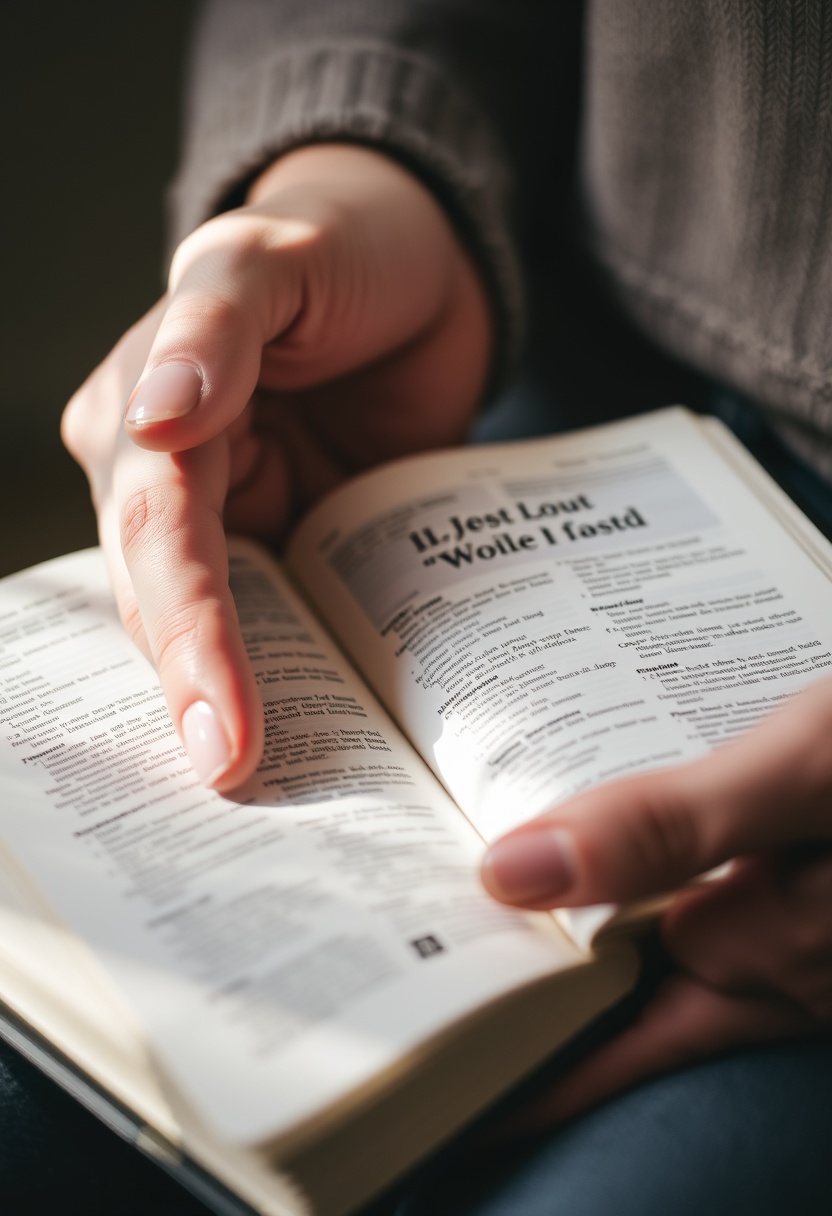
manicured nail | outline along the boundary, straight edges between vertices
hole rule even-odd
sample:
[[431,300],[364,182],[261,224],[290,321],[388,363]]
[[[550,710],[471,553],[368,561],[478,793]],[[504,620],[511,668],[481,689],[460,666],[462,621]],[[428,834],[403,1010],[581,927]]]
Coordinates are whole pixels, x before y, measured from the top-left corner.
[[187,708],[182,719],[182,726],[186,751],[199,781],[206,786],[212,786],[228,767],[232,755],[225,733],[213,708],[206,701],[197,701]]
[[156,367],[141,383],[134,392],[128,405],[124,420],[135,425],[149,424],[181,417],[187,414],[198,404],[203,388],[203,378],[199,369],[191,363],[169,362]]
[[537,903],[564,895],[572,885],[575,874],[574,849],[570,832],[555,828],[520,833],[503,838],[490,847],[483,862],[484,876],[491,891],[508,902],[520,904]]

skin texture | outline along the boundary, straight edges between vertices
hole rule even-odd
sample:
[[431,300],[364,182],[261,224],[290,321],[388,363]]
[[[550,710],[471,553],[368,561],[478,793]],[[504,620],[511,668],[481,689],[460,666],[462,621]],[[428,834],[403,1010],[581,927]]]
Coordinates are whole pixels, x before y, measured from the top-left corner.
[[[661,920],[660,931],[665,948],[677,967],[634,1024],[589,1056],[505,1130],[512,1134],[563,1122],[643,1080],[745,1044],[832,1030],[832,748],[832,681],[823,680],[801,694],[745,736],[693,764],[605,785],[562,805],[506,837],[489,851],[482,872],[487,889],[504,902],[539,908],[632,900],[682,887]],[[550,870],[556,892],[518,899],[500,883],[500,848],[519,836],[533,841],[541,834],[559,845],[565,861]],[[683,886],[702,873],[736,858],[726,875],[713,882]],[[533,876],[540,882],[544,867]]]
[[[302,508],[351,473],[402,454],[462,441],[487,380],[492,343],[490,311],[476,270],[434,198],[415,178],[386,157],[358,147],[320,145],[289,154],[265,172],[252,189],[247,206],[204,224],[181,245],[172,264],[168,294],[124,337],[69,403],[63,419],[63,440],[88,474],[121,617],[129,633],[157,666],[173,721],[180,732],[187,707],[201,701],[214,708],[227,742],[227,763],[211,783],[222,791],[236,787],[254,771],[263,749],[261,702],[243,649],[229,588],[224,527],[277,543]],[[199,401],[161,395],[168,412],[194,405],[179,417],[121,422],[157,369],[173,364],[190,366]]]
[[[213,708],[225,749],[208,783],[231,790],[255,770],[262,750],[262,711],[228,590],[225,527],[278,543],[302,509],[345,476],[397,455],[462,441],[485,388],[493,343],[493,320],[478,272],[437,202],[411,174],[379,153],[352,146],[323,145],[299,150],[276,161],[254,184],[246,206],[211,221],[187,238],[175,256],[167,295],[127,333],[66,407],[63,439],[89,477],[119,609],[127,631],[156,664],[176,729],[196,703]],[[679,892],[660,923],[664,944],[678,968],[635,1023],[584,1061],[506,1129],[513,1134],[566,1120],[641,1080],[744,1043],[806,1033],[828,1033],[832,1020],[832,684],[824,680],[747,736],[693,765],[607,785],[559,807],[490,849],[482,876],[492,895],[510,904],[540,908],[633,899],[675,888],[721,862],[738,859],[726,878]],[[504,853],[520,835],[542,843],[518,852],[507,870]]]

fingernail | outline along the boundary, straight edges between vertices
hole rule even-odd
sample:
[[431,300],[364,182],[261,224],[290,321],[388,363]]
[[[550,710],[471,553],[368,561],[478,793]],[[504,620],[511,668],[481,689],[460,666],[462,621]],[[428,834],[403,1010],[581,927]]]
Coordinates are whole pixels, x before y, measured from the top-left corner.
[[185,747],[192,765],[201,784],[211,787],[227,768],[232,755],[226,735],[213,708],[206,701],[197,701],[187,708],[182,719],[182,725]]
[[152,423],[181,417],[187,414],[198,404],[203,388],[203,378],[199,369],[193,364],[182,362],[170,362],[159,365],[145,378],[134,392],[128,405],[125,417],[127,422],[137,425]]
[[573,883],[575,874],[574,847],[570,833],[557,828],[528,832],[523,832],[503,838],[490,847],[483,862],[484,877],[492,892],[509,902],[521,904],[538,902],[559,897],[566,893]]

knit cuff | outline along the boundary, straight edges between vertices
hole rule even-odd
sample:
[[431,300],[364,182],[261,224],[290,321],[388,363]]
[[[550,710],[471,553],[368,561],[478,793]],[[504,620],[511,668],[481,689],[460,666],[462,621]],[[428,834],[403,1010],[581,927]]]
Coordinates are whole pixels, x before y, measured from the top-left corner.
[[509,223],[509,172],[495,135],[470,98],[423,57],[376,42],[343,41],[294,47],[254,63],[244,72],[213,80],[200,99],[200,107],[189,124],[182,164],[168,195],[172,254],[177,244],[201,222],[242,202],[247,185],[276,157],[303,144],[328,141],[352,141],[382,149],[414,171],[436,194],[482,269],[496,311],[498,340],[492,383],[501,381],[518,354],[523,328],[523,296],[521,275]]

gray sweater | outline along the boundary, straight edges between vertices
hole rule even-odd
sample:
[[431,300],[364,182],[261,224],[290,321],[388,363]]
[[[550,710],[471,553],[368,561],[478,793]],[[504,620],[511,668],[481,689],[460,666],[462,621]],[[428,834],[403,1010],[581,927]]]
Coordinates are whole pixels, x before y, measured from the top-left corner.
[[[378,145],[410,166],[434,189],[482,266],[500,322],[500,360],[508,366],[526,334],[534,359],[551,370],[568,365],[576,316],[584,334],[581,359],[586,368],[606,350],[610,297],[629,323],[665,352],[753,396],[792,444],[832,478],[832,7],[827,0],[589,0],[585,7],[573,0],[207,0],[193,45],[182,166],[170,194],[174,240],[214,213],[241,202],[247,182],[275,155],[305,142],[336,138]],[[590,399],[576,420],[615,411]],[[622,388],[619,396],[626,409],[639,404]],[[613,321],[608,350],[617,350]]]

